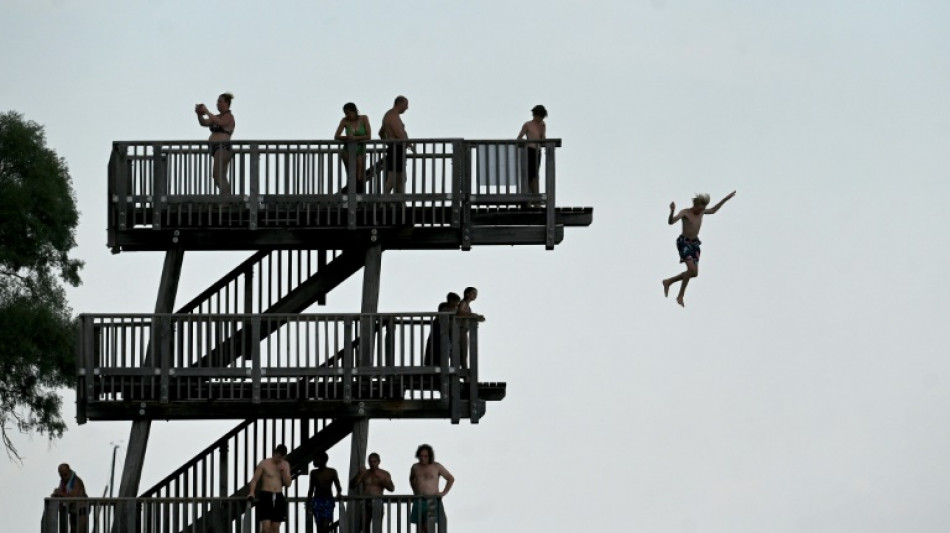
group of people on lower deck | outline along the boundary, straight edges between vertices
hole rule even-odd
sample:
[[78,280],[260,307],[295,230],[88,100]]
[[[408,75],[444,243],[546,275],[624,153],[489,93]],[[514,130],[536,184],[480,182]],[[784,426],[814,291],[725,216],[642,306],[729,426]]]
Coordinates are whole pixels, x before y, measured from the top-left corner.
[[[480,322],[485,321],[485,317],[472,311],[471,304],[478,296],[478,290],[474,287],[466,287],[461,298],[456,292],[449,292],[444,302],[440,303],[437,309],[439,313],[453,313],[459,317],[474,319]],[[448,358],[443,357],[443,350],[441,342],[442,334],[442,324],[437,317],[432,322],[430,333],[426,343],[423,366],[442,366]],[[472,324],[467,320],[463,320],[459,322],[460,346],[460,352],[459,363],[461,368],[468,368],[469,336]],[[451,338],[452,332],[449,332],[450,338],[450,346],[452,345]]]
[[[417,448],[415,456],[417,461],[410,469],[409,482],[414,496],[409,513],[410,522],[417,526],[419,533],[439,533],[445,522],[445,515],[441,500],[451,490],[455,478],[445,467],[436,461],[433,447],[423,443]],[[286,447],[281,444],[276,447],[272,456],[260,462],[249,485],[248,499],[257,502],[257,519],[260,523],[262,533],[277,533],[288,515],[288,504],[282,490],[292,482]],[[395,486],[390,473],[380,467],[380,455],[374,452],[367,457],[368,468],[361,466],[349,483],[351,496],[363,496],[353,504],[359,506],[351,514],[357,522],[355,531],[367,533],[381,532],[386,509],[383,497],[386,491],[395,492]],[[310,472],[307,500],[307,514],[312,516],[318,533],[330,533],[338,523],[335,519],[336,508],[344,509],[340,502],[343,491],[337,471],[327,466],[328,455],[321,451],[313,462],[315,469]],[[436,531],[428,531],[429,522],[436,524]],[[446,483],[440,488],[443,479]]]
[[[216,106],[218,113],[212,113],[205,104],[196,104],[194,109],[200,125],[210,129],[209,150],[212,160],[212,178],[220,193],[226,195],[232,192],[227,176],[232,153],[230,141],[235,129],[235,119],[230,109],[234,96],[230,93],[224,93],[218,96]],[[393,107],[384,114],[378,137],[386,143],[384,194],[405,193],[407,149],[415,151],[413,144],[405,142],[409,139],[402,116],[409,108],[409,99],[401,95],[395,98]],[[356,104],[349,102],[343,106],[343,116],[334,135],[334,140],[346,142],[340,156],[348,174],[351,164],[355,164],[358,193],[366,190],[366,142],[372,139],[372,129],[367,115],[361,115]],[[543,104],[532,107],[532,119],[524,123],[516,139],[534,141],[546,139],[546,122],[547,112]],[[528,163],[527,170],[528,189],[530,193],[537,194],[539,190],[539,173],[541,152],[539,144],[528,142],[526,146]]]

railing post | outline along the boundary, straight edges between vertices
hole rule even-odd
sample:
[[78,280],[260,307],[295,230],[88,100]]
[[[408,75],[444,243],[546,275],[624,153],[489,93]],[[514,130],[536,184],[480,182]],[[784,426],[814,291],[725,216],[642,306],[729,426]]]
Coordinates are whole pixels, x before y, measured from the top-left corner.
[[461,139],[456,139],[451,142],[452,150],[452,156],[451,161],[452,165],[450,187],[448,197],[451,207],[451,226],[458,228],[461,222],[462,194],[461,178],[464,166],[465,141]]
[[478,338],[478,320],[471,320],[469,336],[469,345],[468,356],[469,360],[468,371],[469,399],[470,419],[471,423],[478,423]]
[[[344,325],[344,345],[343,368],[343,403],[352,403],[352,382],[354,358],[355,354],[352,346],[353,340],[353,320],[349,317],[344,317],[343,321]],[[361,345],[360,350],[363,350]]]
[[115,223],[120,231],[127,229],[128,213],[128,200],[130,179],[129,170],[127,163],[127,148],[124,144],[118,143],[114,143],[113,148],[116,159],[115,181],[114,188],[114,198],[111,199],[116,205],[116,216]]
[[251,340],[250,353],[252,360],[252,404],[261,404],[261,391],[262,371],[260,357],[261,316],[256,316],[251,318]]
[[460,182],[459,199],[461,214],[461,249],[464,251],[471,251],[471,200],[472,202],[471,189],[472,172],[470,159],[474,145],[464,141],[462,142],[463,148],[459,158],[462,163],[460,175]]
[[95,398],[95,372],[94,363],[97,358],[95,336],[95,319],[87,316],[80,316],[80,340],[79,353],[77,359],[79,386],[77,393],[82,390],[77,407],[77,422],[81,424],[86,423],[86,405]]
[[157,352],[160,368],[160,399],[161,403],[165,404],[169,403],[169,376],[175,372],[170,367],[170,352],[171,336],[169,331],[170,325],[170,317],[167,315],[162,315],[153,320],[152,345]]
[[42,533],[58,533],[58,503],[49,497],[44,500],[44,509],[41,521],[41,529]]
[[161,225],[162,215],[164,210],[163,206],[167,199],[167,172],[166,157],[160,144],[155,143],[152,145],[153,153],[153,178],[152,197],[151,201],[152,205],[152,229],[155,230],[161,229]]
[[462,322],[469,319],[463,318],[453,317],[452,324],[452,336],[453,346],[450,353],[451,366],[447,371],[450,375],[449,381],[450,385],[450,411],[451,423],[458,424],[461,417],[460,412],[460,376],[461,346],[466,340],[462,338],[464,329],[461,325]]
[[449,404],[449,368],[451,364],[449,359],[452,351],[452,345],[451,340],[455,325],[456,320],[454,315],[441,314],[435,319],[439,321],[440,338],[435,340],[439,346],[439,352],[440,356],[437,362],[441,376],[440,383],[440,396],[443,404]]
[[347,211],[347,221],[348,229],[352,230],[356,228],[357,215],[356,214],[358,193],[356,176],[357,172],[356,165],[357,160],[355,143],[346,142],[343,145],[348,164],[345,168],[347,169],[347,193],[343,198]]
[[255,143],[250,145],[249,164],[250,169],[248,206],[249,212],[249,229],[256,230],[258,226],[258,212],[261,206],[260,191],[260,153],[259,144]]
[[118,148],[114,142],[110,158],[108,168],[108,185],[107,214],[108,226],[107,231],[108,236],[107,241],[108,246],[114,250],[117,246],[116,230],[118,229],[119,218],[117,204],[118,206],[117,183],[119,178],[120,172]]
[[543,198],[545,203],[546,225],[546,239],[545,246],[547,250],[553,250],[555,246],[556,231],[555,224],[555,211],[556,207],[555,186],[555,148],[559,143],[552,141],[545,141],[545,194]]

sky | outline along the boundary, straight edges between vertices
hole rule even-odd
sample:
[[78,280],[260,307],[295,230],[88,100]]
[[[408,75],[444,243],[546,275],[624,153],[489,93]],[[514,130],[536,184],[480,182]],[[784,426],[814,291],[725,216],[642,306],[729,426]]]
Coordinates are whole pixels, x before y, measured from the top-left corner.
[[[949,520],[950,362],[946,355],[950,293],[944,273],[950,254],[938,222],[950,172],[950,3],[934,1],[539,1],[191,2],[0,0],[0,111],[14,110],[45,127],[48,142],[69,164],[81,215],[74,255],[85,262],[82,285],[67,292],[75,313],[151,312],[163,260],[161,253],[110,253],[106,245],[106,169],[112,141],[205,139],[191,109],[227,90],[235,94],[236,139],[330,139],[346,102],[356,102],[375,127],[397,93],[409,96],[411,108],[403,117],[410,137],[514,138],[535,104],[546,105],[548,137],[564,139],[557,156],[558,206],[594,206],[593,226],[568,229],[559,247],[480,247],[469,251],[388,251],[383,257],[380,311],[431,311],[448,290],[479,287],[481,379],[508,382],[508,395],[476,425],[434,421],[373,421],[368,441],[405,495],[415,446],[427,441],[458,481],[446,501],[453,532],[611,530],[661,532],[943,532]],[[74,392],[63,390],[68,433],[50,444],[43,436],[16,436],[23,464],[0,459],[0,510],[9,531],[38,529],[43,500],[57,483],[56,464],[69,461],[94,495],[107,487],[113,442],[127,442],[130,422],[75,423]],[[689,285],[685,310],[662,296],[661,279],[681,271],[673,243],[680,230],[665,223],[671,200],[684,207],[695,192],[709,192],[715,202],[734,189],[738,195],[704,223],[700,276]],[[232,427],[233,423],[155,422],[141,486],[153,484]],[[184,303],[249,253],[186,253],[179,301]],[[361,277],[355,275],[312,312],[358,312]],[[350,449],[347,441],[330,451],[330,463],[345,470]]]

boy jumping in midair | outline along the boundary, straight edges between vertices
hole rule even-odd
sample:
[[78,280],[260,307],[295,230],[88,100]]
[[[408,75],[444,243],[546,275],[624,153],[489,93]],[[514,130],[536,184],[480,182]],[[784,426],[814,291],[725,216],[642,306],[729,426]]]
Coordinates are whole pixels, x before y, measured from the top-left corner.
[[680,258],[680,262],[686,264],[686,271],[673,277],[662,280],[664,295],[668,296],[670,286],[678,281],[682,283],[676,300],[678,304],[685,307],[684,300],[685,291],[690,279],[698,276],[698,264],[700,257],[700,247],[701,243],[698,237],[704,214],[715,214],[726,201],[734,197],[737,192],[733,191],[713,207],[707,208],[711,197],[707,194],[699,194],[693,200],[693,207],[689,209],[684,209],[674,216],[675,208],[675,202],[671,202],[668,222],[671,226],[678,220],[682,220],[682,233],[677,239],[676,244]]

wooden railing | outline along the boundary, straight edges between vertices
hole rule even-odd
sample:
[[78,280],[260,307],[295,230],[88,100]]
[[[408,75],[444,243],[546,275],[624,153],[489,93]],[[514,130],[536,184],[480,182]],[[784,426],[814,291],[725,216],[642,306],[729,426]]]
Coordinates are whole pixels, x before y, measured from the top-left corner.
[[[405,164],[405,192],[387,192],[387,143],[376,141],[365,142],[365,183],[359,183],[355,152],[344,150],[345,143],[334,141],[230,141],[230,160],[225,174],[231,193],[220,194],[212,178],[212,160],[208,141],[183,141],[114,142],[109,168],[109,212],[110,240],[114,240],[113,232],[142,228],[236,228],[255,229],[267,227],[366,227],[397,224],[449,227],[459,227],[467,210],[478,205],[545,207],[554,215],[555,149],[561,145],[559,138],[540,141],[437,139],[415,139],[396,142],[408,147]],[[350,157],[349,172],[345,170],[344,157]],[[543,152],[543,160],[528,161]]]
[[[73,518],[88,532],[143,533],[242,533],[246,531],[257,531],[257,518],[253,505],[243,498],[45,498],[40,533],[60,533],[66,531],[68,522]],[[448,533],[448,522],[439,496],[425,497],[403,495],[387,495],[378,497],[346,496],[337,499],[334,517],[335,531],[342,533],[415,533],[423,528],[430,533]],[[288,501],[288,518],[281,528],[282,533],[310,533],[315,529],[306,498],[290,497]],[[430,512],[419,512],[424,507]]]
[[[250,404],[331,400],[347,403],[381,400],[435,400],[446,402],[451,398],[477,399],[478,322],[448,313],[381,314],[176,314],[86,315],[80,316],[79,385],[79,407],[137,402],[156,402],[160,404],[237,401]],[[459,390],[464,380],[467,391]]]

